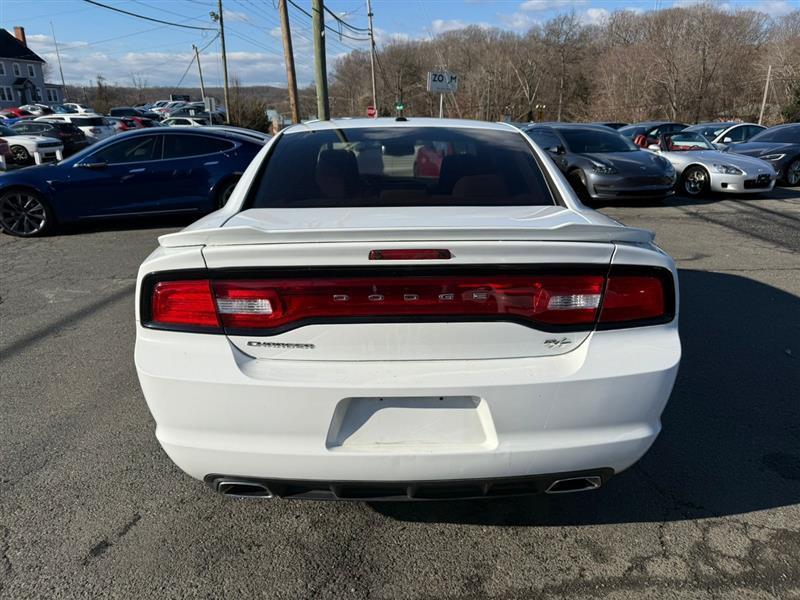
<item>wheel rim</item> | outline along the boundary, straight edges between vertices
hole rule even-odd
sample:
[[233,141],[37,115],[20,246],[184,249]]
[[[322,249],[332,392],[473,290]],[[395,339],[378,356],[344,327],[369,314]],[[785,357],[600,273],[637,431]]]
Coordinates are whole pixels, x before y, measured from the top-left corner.
[[18,161],[24,161],[28,159],[29,155],[27,151],[23,148],[19,146],[14,146],[11,150],[13,157]]
[[221,208],[225,205],[231,196],[236,186],[236,182],[227,186],[223,191],[219,198],[219,202],[218,207]]
[[15,234],[25,236],[32,235],[41,231],[45,227],[47,217],[44,205],[33,195],[23,192],[17,192],[5,195],[0,203],[0,224],[8,231]]
[[705,172],[699,169],[692,169],[686,176],[684,185],[686,192],[692,195],[696,195],[701,193],[705,187],[706,177]]
[[792,162],[789,166],[787,170],[787,180],[790,185],[794,186],[800,184],[800,159],[799,159]]

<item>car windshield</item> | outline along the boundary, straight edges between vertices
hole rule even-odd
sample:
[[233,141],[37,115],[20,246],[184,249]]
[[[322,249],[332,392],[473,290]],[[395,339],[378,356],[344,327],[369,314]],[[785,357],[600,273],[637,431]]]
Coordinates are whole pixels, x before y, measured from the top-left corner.
[[719,123],[721,124],[705,125],[699,125],[691,127],[683,131],[696,132],[710,139],[714,139],[724,131],[733,125],[731,124],[727,124]]
[[0,137],[4,137],[20,135],[18,132],[4,125],[0,125]]
[[682,131],[663,135],[666,142],[666,150],[673,152],[689,151],[708,150],[714,150],[714,147],[701,133]]
[[530,146],[518,132],[474,128],[414,127],[369,127],[288,133],[277,141],[245,205],[256,208],[338,207],[374,206],[551,205],[555,202]]
[[91,126],[89,127],[106,125],[108,124],[103,117],[72,117],[72,123],[80,127],[84,127]]
[[621,135],[613,131],[605,131],[594,129],[579,129],[563,128],[558,130],[564,139],[569,150],[574,153],[601,153],[622,152],[639,151],[637,147]]
[[778,127],[765,130],[756,135],[749,140],[751,142],[776,142],[800,144],[800,124],[783,127]]

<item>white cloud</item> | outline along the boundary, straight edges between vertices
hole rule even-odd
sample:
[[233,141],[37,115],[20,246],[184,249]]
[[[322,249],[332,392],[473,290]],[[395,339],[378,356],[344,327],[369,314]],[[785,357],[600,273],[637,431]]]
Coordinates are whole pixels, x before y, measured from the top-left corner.
[[374,33],[376,44],[381,45],[397,41],[398,42],[408,42],[419,38],[405,32],[391,32],[375,26]]
[[527,11],[547,11],[570,7],[581,6],[588,4],[588,0],[525,0],[520,6],[521,9]]
[[520,12],[515,12],[511,14],[504,14],[498,15],[498,19],[503,26],[508,29],[519,32],[523,32],[528,30],[540,21],[533,18],[528,14]]
[[610,12],[604,8],[590,8],[581,13],[581,21],[588,25],[599,25],[603,23],[608,19]]
[[432,31],[437,34],[466,28],[468,25],[465,21],[458,19],[451,19],[447,20],[441,19],[435,19],[432,23]]

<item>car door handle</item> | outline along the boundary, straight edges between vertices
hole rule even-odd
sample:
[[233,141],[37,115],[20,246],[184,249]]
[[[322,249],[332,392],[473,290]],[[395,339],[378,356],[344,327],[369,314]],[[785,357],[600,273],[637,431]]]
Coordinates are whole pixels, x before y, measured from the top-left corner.
[[129,173],[140,173],[145,172],[146,168],[136,168],[135,169],[131,169],[130,168]]

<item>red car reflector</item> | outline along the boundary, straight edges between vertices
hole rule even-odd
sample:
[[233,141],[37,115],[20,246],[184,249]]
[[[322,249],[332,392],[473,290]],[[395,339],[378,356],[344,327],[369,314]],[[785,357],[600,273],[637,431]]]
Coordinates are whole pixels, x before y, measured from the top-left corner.
[[441,259],[449,259],[453,257],[450,251],[446,249],[385,249],[381,250],[371,250],[369,254],[369,260],[418,260]]
[[664,316],[666,312],[665,292],[662,280],[655,276],[631,276],[611,275],[608,279],[606,290],[602,304],[600,323],[611,323],[652,319]]
[[153,288],[151,306],[151,321],[156,324],[179,325],[187,325],[203,327],[219,327],[219,325],[209,280],[188,280],[184,281],[158,282]]

